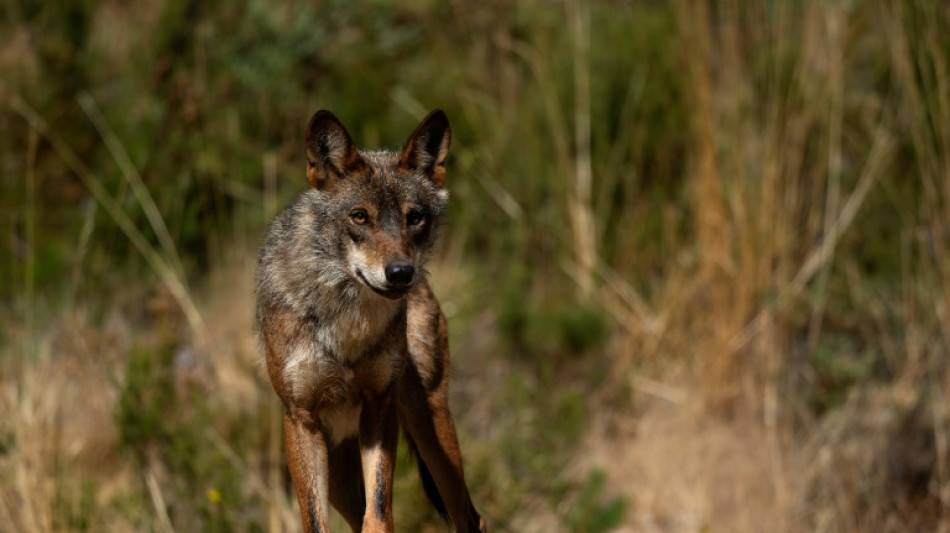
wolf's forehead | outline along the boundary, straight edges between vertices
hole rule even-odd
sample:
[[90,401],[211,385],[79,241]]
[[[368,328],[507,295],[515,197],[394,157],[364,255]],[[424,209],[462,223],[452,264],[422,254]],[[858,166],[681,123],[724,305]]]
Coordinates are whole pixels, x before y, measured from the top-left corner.
[[374,168],[395,168],[398,164],[399,158],[396,152],[389,150],[361,150],[360,154],[365,163]]
[[361,152],[363,160],[369,168],[368,176],[363,185],[364,193],[369,192],[378,197],[377,201],[387,201],[397,203],[408,201],[415,201],[420,196],[426,196],[429,187],[420,179],[399,166],[399,155],[393,152],[383,151]]
[[370,172],[370,179],[375,186],[386,189],[397,188],[401,185],[400,181],[399,159],[395,153],[378,151],[377,152],[362,153],[364,162],[369,166]]

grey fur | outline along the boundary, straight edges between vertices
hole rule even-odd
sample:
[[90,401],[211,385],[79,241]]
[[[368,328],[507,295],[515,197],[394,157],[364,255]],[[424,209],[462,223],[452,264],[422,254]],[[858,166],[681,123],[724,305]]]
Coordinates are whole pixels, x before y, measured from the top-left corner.
[[412,172],[409,176],[395,177],[395,170],[400,157],[393,151],[368,151],[359,153],[371,169],[368,179],[342,177],[340,187],[333,191],[310,189],[302,194],[271,223],[260,255],[257,286],[259,314],[262,307],[276,306],[289,308],[302,315],[331,321],[335,311],[351,307],[365,287],[351,275],[344,248],[350,245],[346,228],[348,212],[358,203],[369,201],[388,217],[402,216],[401,209],[407,205],[415,205],[424,209],[431,225],[428,242],[416,248],[420,253],[416,266],[422,274],[440,229],[448,200],[448,192],[437,187],[420,172]]

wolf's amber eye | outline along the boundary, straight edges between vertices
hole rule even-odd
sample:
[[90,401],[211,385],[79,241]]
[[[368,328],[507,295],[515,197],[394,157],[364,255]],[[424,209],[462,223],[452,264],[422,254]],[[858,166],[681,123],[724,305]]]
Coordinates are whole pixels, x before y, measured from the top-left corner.
[[407,214],[406,221],[408,226],[413,227],[421,225],[424,221],[424,215],[416,210],[410,210]]
[[350,213],[350,217],[353,222],[358,225],[365,225],[368,221],[368,214],[363,210],[359,209],[354,211]]

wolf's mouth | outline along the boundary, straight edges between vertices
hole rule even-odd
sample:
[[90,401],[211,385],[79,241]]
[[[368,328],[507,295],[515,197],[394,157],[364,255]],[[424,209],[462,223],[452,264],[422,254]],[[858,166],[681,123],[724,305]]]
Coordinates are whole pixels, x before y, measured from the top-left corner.
[[374,285],[368,281],[361,271],[357,270],[356,272],[357,276],[362,283],[378,294],[389,299],[398,299],[404,296],[409,290],[411,286],[400,287],[396,288],[381,288]]

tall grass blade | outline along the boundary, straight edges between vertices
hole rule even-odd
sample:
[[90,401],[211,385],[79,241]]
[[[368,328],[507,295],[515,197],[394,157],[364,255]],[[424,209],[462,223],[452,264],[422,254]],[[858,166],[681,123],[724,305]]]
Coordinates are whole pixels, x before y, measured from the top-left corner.
[[28,104],[18,94],[11,97],[11,107],[49,142],[57,153],[73,172],[77,175],[99,204],[103,206],[110,216],[163,282],[182,310],[200,345],[207,336],[204,321],[183,280],[165,258],[155,250],[102,184],[101,179],[92,171],[85,164],[62,138],[50,129],[47,122]]

